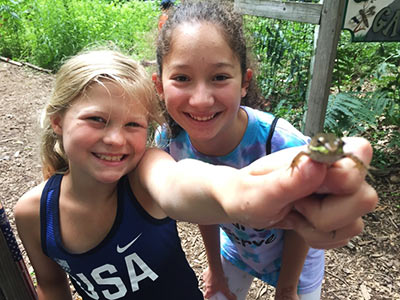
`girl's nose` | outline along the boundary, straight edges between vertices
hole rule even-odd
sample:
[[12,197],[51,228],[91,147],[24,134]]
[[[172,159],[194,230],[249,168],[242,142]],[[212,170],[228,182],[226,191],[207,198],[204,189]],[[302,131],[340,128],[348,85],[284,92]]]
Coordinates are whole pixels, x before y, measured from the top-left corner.
[[122,131],[123,131],[123,128],[109,128],[111,127],[105,129],[105,131],[106,131],[103,139],[104,143],[109,145],[116,146],[123,146],[126,142],[125,136],[124,135]]
[[200,84],[197,84],[189,100],[189,104],[196,107],[201,108],[209,107],[213,105],[214,103],[214,98],[212,94],[212,91],[206,84],[202,83],[198,83]]

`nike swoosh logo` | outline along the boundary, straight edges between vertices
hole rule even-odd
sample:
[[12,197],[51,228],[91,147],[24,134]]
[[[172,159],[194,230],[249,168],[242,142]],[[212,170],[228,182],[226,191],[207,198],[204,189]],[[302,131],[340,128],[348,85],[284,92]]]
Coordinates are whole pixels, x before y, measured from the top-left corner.
[[118,244],[117,247],[117,251],[118,253],[122,253],[126,251],[132,244],[136,242],[136,240],[140,237],[142,233],[140,233],[137,237],[128,244],[126,246],[122,247],[121,248]]

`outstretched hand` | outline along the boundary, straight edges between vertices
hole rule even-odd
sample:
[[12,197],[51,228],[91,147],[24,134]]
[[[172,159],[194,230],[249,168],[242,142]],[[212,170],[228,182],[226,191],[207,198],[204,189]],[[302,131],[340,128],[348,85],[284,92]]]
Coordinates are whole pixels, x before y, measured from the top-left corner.
[[[349,239],[361,232],[363,228],[363,222],[361,217],[374,209],[378,201],[377,195],[374,189],[365,182],[365,173],[354,167],[354,163],[351,159],[345,158],[338,161],[329,167],[303,156],[297,168],[291,170],[289,166],[294,156],[304,148],[296,147],[277,152],[262,158],[240,171],[250,174],[249,184],[253,184],[257,180],[263,180],[267,190],[265,194],[268,199],[264,199],[264,205],[256,201],[245,201],[242,207],[243,209],[242,223],[258,228],[265,227],[272,227],[296,230],[308,243],[311,247],[328,249],[345,245]],[[372,157],[372,149],[368,141],[362,138],[346,138],[345,152],[351,152],[368,165]],[[266,221],[260,222],[263,215]]]
[[[352,160],[346,158],[336,162],[328,169],[327,174],[322,184],[316,192],[318,194],[307,197],[295,203],[295,209],[302,215],[293,215],[288,218],[296,227],[295,229],[304,237],[306,234],[309,238],[305,240],[314,248],[332,248],[346,245],[350,238],[360,233],[363,229],[364,225],[361,217],[366,214],[374,210],[378,201],[378,197],[376,191],[365,180],[366,171],[360,172]],[[370,162],[372,157],[372,149],[369,143],[365,139],[359,138],[346,138],[345,152],[351,152],[363,161],[367,166]]]

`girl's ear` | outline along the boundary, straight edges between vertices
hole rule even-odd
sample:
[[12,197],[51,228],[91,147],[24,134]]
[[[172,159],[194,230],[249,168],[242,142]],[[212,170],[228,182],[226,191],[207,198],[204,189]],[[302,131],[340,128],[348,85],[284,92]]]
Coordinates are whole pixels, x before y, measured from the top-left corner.
[[252,79],[253,73],[252,69],[247,69],[243,79],[242,87],[241,90],[241,94],[242,98],[246,96],[248,87],[249,87],[251,79]]
[[56,133],[58,135],[62,135],[62,119],[61,115],[57,114],[56,114],[52,116],[51,115],[50,120],[51,126],[55,134]]
[[158,73],[153,73],[152,76],[152,80],[155,86],[157,92],[160,98],[163,99],[163,87],[161,79],[157,74]]

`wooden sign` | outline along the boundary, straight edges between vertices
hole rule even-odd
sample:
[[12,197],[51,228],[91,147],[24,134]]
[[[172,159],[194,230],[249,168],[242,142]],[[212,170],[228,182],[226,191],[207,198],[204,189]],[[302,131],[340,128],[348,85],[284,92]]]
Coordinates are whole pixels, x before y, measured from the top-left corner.
[[350,31],[352,35],[352,41],[357,42],[386,42],[400,41],[400,0],[347,0],[345,11],[345,15],[342,28]]

